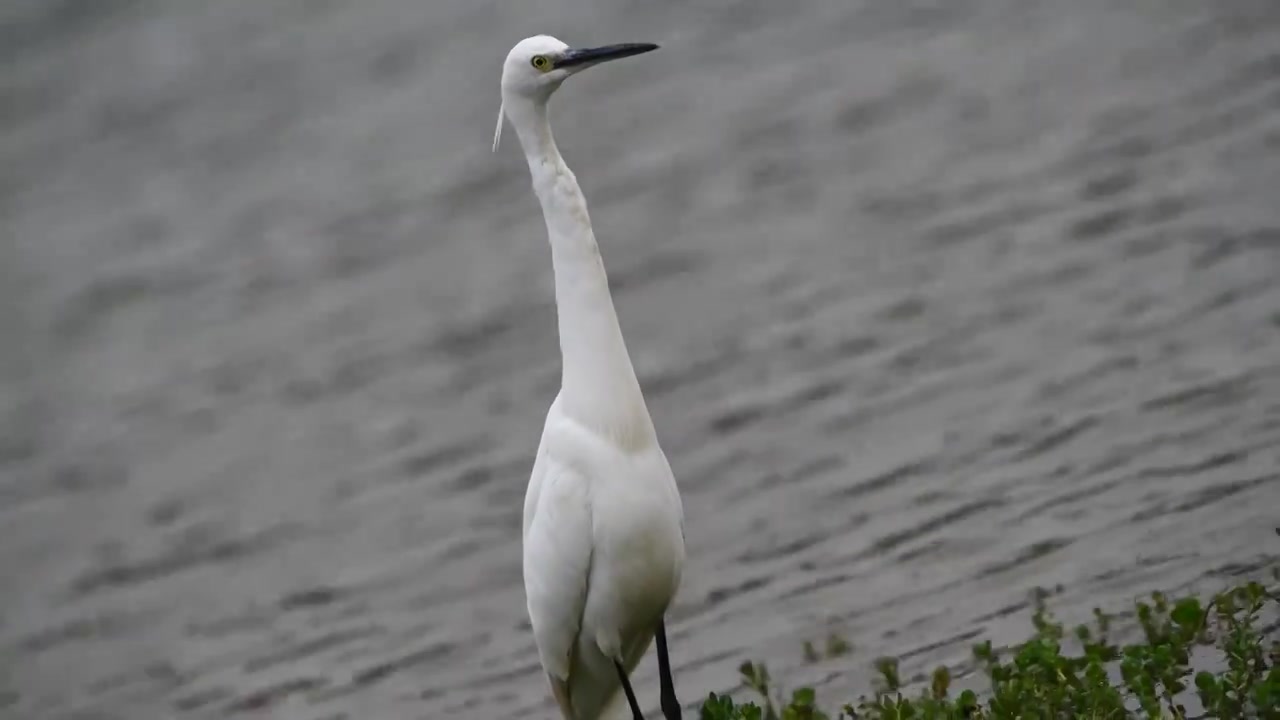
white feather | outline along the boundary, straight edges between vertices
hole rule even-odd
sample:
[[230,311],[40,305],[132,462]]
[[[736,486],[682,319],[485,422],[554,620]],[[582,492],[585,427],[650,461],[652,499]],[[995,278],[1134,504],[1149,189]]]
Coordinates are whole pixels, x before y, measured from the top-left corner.
[[500,102],[500,106],[498,114],[497,123],[494,134],[492,148],[492,152],[496,152],[499,146],[505,118],[502,104]]

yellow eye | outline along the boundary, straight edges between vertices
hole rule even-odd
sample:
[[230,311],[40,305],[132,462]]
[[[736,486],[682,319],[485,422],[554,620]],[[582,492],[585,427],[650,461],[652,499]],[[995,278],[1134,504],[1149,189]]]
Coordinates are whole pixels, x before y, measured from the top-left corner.
[[551,66],[550,60],[546,56],[540,55],[536,55],[531,59],[532,66],[538,70],[545,71],[549,70]]

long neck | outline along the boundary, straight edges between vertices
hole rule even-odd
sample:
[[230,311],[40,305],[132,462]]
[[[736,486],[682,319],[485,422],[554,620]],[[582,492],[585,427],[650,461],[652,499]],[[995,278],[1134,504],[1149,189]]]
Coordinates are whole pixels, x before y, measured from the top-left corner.
[[552,253],[562,366],[561,406],[570,416],[601,431],[627,447],[639,448],[653,442],[654,431],[623,337],[612,300],[601,255],[591,227],[586,202],[575,177],[558,151],[549,125],[545,103],[512,103],[509,113],[520,139],[530,170],[533,187],[542,207]]

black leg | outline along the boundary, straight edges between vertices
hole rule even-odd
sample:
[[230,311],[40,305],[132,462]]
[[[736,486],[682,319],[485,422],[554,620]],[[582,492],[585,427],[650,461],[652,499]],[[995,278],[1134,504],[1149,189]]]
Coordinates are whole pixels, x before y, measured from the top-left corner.
[[635,720],[644,720],[643,716],[640,710],[633,690],[625,670],[619,662],[615,661],[615,667],[617,671],[624,691]]
[[669,659],[665,630],[665,620],[661,620],[656,633],[656,640],[660,678],[661,705],[664,717],[668,720],[681,720],[682,716],[680,704],[676,697]]

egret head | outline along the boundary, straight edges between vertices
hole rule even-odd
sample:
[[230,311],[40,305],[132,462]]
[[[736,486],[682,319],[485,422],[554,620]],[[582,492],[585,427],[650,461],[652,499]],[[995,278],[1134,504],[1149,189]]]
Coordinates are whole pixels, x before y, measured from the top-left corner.
[[[510,108],[522,104],[545,104],[566,78],[583,70],[601,63],[657,50],[657,45],[649,43],[628,43],[589,48],[572,48],[557,38],[546,35],[537,35],[520,41],[509,52],[504,64],[501,82],[503,107]],[[500,109],[494,145],[496,151],[503,121],[503,113]]]

